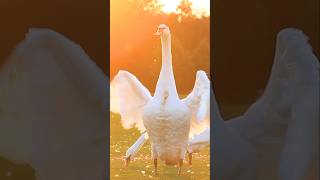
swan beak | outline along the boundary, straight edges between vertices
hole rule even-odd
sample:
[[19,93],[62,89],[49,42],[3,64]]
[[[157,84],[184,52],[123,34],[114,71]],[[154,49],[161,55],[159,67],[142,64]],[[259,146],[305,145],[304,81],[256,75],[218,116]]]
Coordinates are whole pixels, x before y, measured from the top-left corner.
[[162,35],[161,34],[159,31],[158,29],[158,31],[153,34],[153,35],[158,36]]

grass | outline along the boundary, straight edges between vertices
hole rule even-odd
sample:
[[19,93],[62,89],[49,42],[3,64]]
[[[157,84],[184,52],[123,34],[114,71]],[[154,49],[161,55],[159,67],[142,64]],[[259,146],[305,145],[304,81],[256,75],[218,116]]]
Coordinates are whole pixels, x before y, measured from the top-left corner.
[[150,143],[148,142],[142,147],[136,156],[133,161],[131,161],[128,167],[124,167],[123,158],[125,154],[127,149],[137,140],[140,135],[140,132],[134,128],[129,130],[124,129],[121,125],[120,116],[115,114],[111,113],[110,126],[110,179],[157,179],[161,180],[174,179],[198,179],[205,180],[210,179],[210,148],[208,147],[200,153],[193,155],[193,165],[189,166],[186,158],[182,169],[182,173],[179,177],[177,174],[178,168],[173,166],[166,166],[161,160],[158,164],[158,174],[156,177],[153,172],[154,168],[152,161]]

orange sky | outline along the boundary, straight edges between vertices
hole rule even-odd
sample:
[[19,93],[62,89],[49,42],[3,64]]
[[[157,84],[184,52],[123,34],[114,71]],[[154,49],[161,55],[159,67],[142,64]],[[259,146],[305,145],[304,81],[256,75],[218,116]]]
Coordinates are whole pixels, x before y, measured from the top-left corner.
[[[127,0],[111,0],[110,8],[111,10],[110,25],[110,74],[111,78],[120,70],[126,70],[132,73],[145,85],[152,91],[155,86],[161,66],[161,46],[159,37],[153,36],[153,34],[157,29],[158,25],[163,23],[168,25],[171,31],[172,37],[173,66],[178,90],[185,92],[189,92],[192,88],[194,84],[196,70],[204,70],[209,74],[210,64],[210,49],[209,45],[210,41],[210,26],[209,18],[198,19],[194,18],[188,18],[184,19],[179,23],[176,15],[154,15],[142,10],[141,5],[138,5],[135,1],[131,2]],[[190,76],[186,76],[185,71],[189,72]]]

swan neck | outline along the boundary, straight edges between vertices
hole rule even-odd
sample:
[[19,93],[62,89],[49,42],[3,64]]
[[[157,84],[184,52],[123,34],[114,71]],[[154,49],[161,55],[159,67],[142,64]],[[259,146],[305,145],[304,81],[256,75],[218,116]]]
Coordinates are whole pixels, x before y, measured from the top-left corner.
[[172,63],[171,44],[171,38],[169,34],[167,37],[161,37],[162,51],[162,65],[160,73],[155,94],[155,96],[162,96],[167,93],[168,93],[169,98],[173,96],[178,98],[178,94],[176,90],[176,86],[173,71]]
[[162,50],[162,67],[161,71],[166,71],[168,73],[173,72],[172,67],[172,62],[171,45],[171,41],[170,37],[165,37],[167,38],[161,38]]

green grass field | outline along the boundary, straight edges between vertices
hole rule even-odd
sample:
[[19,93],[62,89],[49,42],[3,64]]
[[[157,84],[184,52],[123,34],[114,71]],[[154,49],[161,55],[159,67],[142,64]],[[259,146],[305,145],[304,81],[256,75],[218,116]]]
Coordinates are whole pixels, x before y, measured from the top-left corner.
[[158,175],[155,176],[153,171],[154,169],[153,162],[151,156],[151,152],[150,143],[148,142],[144,145],[136,156],[133,161],[131,161],[128,167],[124,167],[123,158],[125,154],[127,149],[137,140],[140,135],[139,131],[135,129],[126,130],[121,126],[120,117],[119,115],[113,114],[111,112],[110,127],[110,179],[130,179],[134,180],[139,179],[157,179],[161,180],[174,179],[196,179],[205,180],[210,179],[210,148],[208,147],[198,154],[193,154],[193,162],[192,166],[189,166],[186,158],[182,169],[182,173],[179,177],[177,174],[179,168],[172,166],[166,166],[161,160],[158,164]]
[[[110,160],[111,158],[110,167],[110,175],[111,179],[164,179],[162,180],[173,179],[210,179],[210,151],[209,147],[200,153],[194,155],[192,168],[187,164],[187,160],[185,160],[181,177],[177,175],[177,167],[166,166],[162,163],[159,164],[158,176],[154,176],[153,172],[154,168],[152,163],[151,156],[150,144],[146,143],[132,163],[126,168],[124,168],[122,159],[128,147],[130,147],[141,134],[135,129],[127,130],[123,129],[120,122],[120,115],[111,114],[111,119],[110,126],[111,124]],[[248,108],[250,106],[246,104],[220,104],[220,111],[225,120],[242,115]],[[275,179],[276,172],[271,169],[267,169],[263,166],[259,168],[258,173],[261,180]],[[317,169],[313,169],[307,179],[316,179]],[[266,151],[271,151],[275,150],[274,147],[259,147]]]

